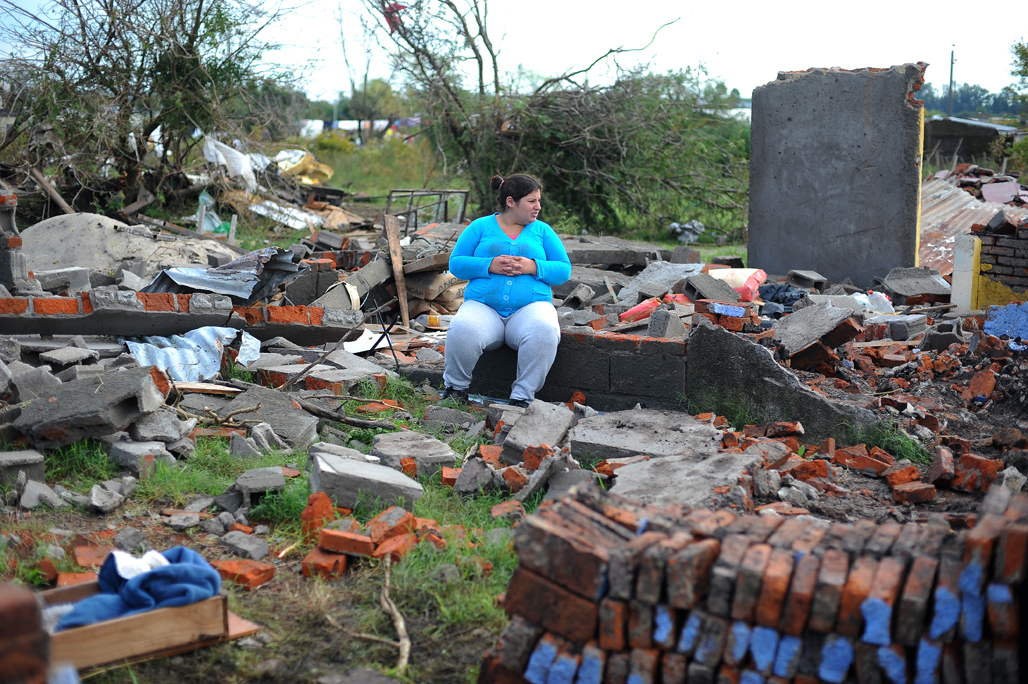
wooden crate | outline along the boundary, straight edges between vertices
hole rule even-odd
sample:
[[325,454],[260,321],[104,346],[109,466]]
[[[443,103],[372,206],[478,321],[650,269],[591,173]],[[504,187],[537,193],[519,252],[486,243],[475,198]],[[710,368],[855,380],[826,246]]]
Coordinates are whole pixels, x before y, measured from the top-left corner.
[[[51,664],[70,663],[80,670],[118,662],[137,662],[168,656],[243,637],[257,632],[259,627],[228,611],[227,597],[217,596],[188,606],[158,609],[58,632],[50,640]],[[91,582],[44,592],[40,595],[46,605],[76,602],[100,592],[97,583]]]

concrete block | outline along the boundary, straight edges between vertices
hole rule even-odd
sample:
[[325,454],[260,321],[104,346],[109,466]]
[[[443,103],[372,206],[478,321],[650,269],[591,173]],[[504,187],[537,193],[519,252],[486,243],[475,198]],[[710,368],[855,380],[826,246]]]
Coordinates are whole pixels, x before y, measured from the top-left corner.
[[786,281],[788,285],[803,289],[815,289],[819,292],[823,292],[827,288],[828,280],[823,276],[815,271],[809,270],[791,270],[787,275]]
[[889,326],[888,334],[891,339],[898,341],[903,341],[924,333],[927,329],[927,316],[923,314],[909,314],[905,315],[894,315],[878,316],[867,319],[866,324],[871,325],[885,324]]
[[149,442],[115,441],[110,445],[110,457],[115,464],[128,470],[138,477],[145,477],[153,468],[156,463],[161,462],[173,467],[177,463],[173,455],[165,449],[164,443],[155,441]]
[[6,451],[0,452],[0,487],[11,487],[17,482],[19,472],[24,472],[27,479],[39,482],[45,482],[44,461],[44,455],[34,450],[24,450],[20,451]]
[[[564,298],[560,305],[562,307],[568,307],[574,309],[586,308],[595,296],[596,292],[593,288],[585,284],[580,283]],[[599,291],[607,291],[605,287]]]
[[663,308],[658,308],[652,312],[648,320],[647,337],[668,338],[685,338],[688,334],[688,330],[678,314]]
[[448,445],[425,434],[409,431],[400,431],[391,433],[379,434],[374,437],[370,454],[381,459],[381,465],[402,471],[401,458],[412,458],[416,460],[418,477],[429,477],[441,471],[443,467],[453,467],[458,456]]
[[612,352],[609,357],[610,379],[610,391],[634,397],[650,397],[666,399],[673,397],[679,402],[684,395],[686,387],[686,366],[684,356],[664,354],[643,354],[636,352]]
[[640,409],[609,413],[580,420],[570,432],[569,439],[572,454],[577,458],[627,458],[641,453],[656,457],[676,456],[691,454],[707,457],[717,454],[720,442],[721,433],[709,424],[699,421],[684,413],[662,410]]
[[924,111],[914,88],[923,82],[925,63],[899,65],[888,69],[845,71],[833,68],[780,73],[777,80],[753,90],[753,100],[748,265],[772,273],[786,273],[794,268],[812,269],[836,283],[850,277],[859,287],[896,267],[915,266],[920,207],[921,133]]
[[555,448],[561,446],[574,420],[574,413],[562,404],[549,404],[537,399],[532,402],[504,441],[501,461],[509,465],[514,465],[521,462],[524,451],[527,447],[545,444]]
[[727,302],[734,302],[739,301],[740,296],[738,292],[731,287],[727,283],[708,274],[702,273],[687,277],[681,291],[692,302],[702,299]]
[[367,463],[319,452],[312,460],[309,481],[311,493],[323,491],[333,499],[338,506],[354,509],[360,503],[382,507],[397,505],[412,511],[415,502],[423,495],[423,489],[420,483],[389,467]]
[[805,441],[817,443],[829,438],[842,438],[844,426],[848,423],[857,429],[874,424],[877,418],[869,411],[833,401],[814,392],[805,386],[788,370],[777,363],[769,350],[740,337],[701,318],[692,327],[687,351],[688,397],[700,410],[714,410],[725,404],[745,407],[759,424],[785,419],[801,422],[805,430]]
[[103,514],[111,513],[124,503],[124,497],[119,493],[110,490],[101,485],[94,485],[91,490],[89,498],[89,508],[98,513]]
[[234,484],[235,488],[243,495],[242,509],[247,510],[258,504],[260,500],[268,493],[281,492],[285,485],[285,479],[281,467],[277,466],[247,470],[239,476]]
[[101,377],[84,379],[61,385],[60,390],[52,396],[34,399],[24,406],[21,415],[14,421],[14,427],[27,436],[34,445],[48,450],[89,438],[110,434],[124,429],[143,415],[159,410],[171,388],[164,374],[154,368],[146,367],[108,374]]

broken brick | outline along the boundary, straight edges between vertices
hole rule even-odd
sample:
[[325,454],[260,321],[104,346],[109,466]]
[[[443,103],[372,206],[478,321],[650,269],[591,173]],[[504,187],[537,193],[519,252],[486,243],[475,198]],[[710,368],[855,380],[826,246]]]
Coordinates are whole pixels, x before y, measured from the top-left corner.
[[248,590],[254,589],[270,581],[275,576],[275,566],[270,564],[252,560],[228,560],[226,561],[211,561],[211,565],[218,571],[223,580],[232,582]]
[[519,615],[530,622],[576,642],[583,643],[591,639],[596,631],[597,617],[597,605],[591,601],[579,597],[556,584],[520,567],[512,577],[508,585],[504,607],[512,615]]
[[855,638],[860,635],[863,627],[863,616],[861,612],[861,605],[869,594],[877,567],[877,560],[869,556],[860,556],[853,562],[845,585],[840,603],[838,617],[836,622],[835,631],[842,635]]
[[820,560],[815,556],[811,554],[801,557],[796,563],[784,612],[781,625],[781,631],[790,636],[800,636],[805,628],[809,616],[820,569]]
[[919,472],[916,466],[911,465],[897,470],[892,470],[884,475],[888,484],[892,487],[914,481],[919,480]]
[[846,583],[849,566],[849,559],[846,553],[837,549],[828,549],[822,559],[810,615],[807,626],[811,630],[824,633],[832,631],[835,624],[843,591]]
[[935,456],[932,465],[926,473],[925,477],[925,481],[936,486],[947,486],[951,483],[955,476],[955,467],[953,454],[948,448],[939,446],[936,450]]
[[412,532],[415,526],[415,519],[412,513],[397,506],[392,506],[371,519],[366,526],[369,536],[374,544],[378,545],[391,538]]
[[895,501],[900,504],[911,504],[924,503],[933,500],[936,494],[936,487],[928,483],[917,481],[913,481],[902,484],[896,485],[892,490]]
[[870,457],[867,453],[866,446],[862,444],[856,446],[844,448],[837,448],[835,454],[832,459],[832,462],[849,467],[862,472],[879,478],[885,470],[889,467],[889,464]]
[[671,557],[666,565],[668,601],[675,607],[686,609],[692,609],[706,596],[709,570],[717,560],[721,545],[717,539],[706,539],[701,541],[691,544]]
[[998,459],[989,459],[970,453],[959,457],[956,464],[954,477],[951,486],[968,492],[980,490],[987,491],[996,480],[1000,472],[1004,467],[1003,461]]
[[615,652],[625,650],[627,644],[625,631],[628,619],[629,608],[626,602],[606,598],[600,602],[598,611],[599,625],[599,644],[602,649]]
[[777,628],[781,619],[792,573],[794,564],[794,551],[779,548],[773,550],[763,577],[760,595],[756,606],[755,619],[757,625],[772,628]]
[[490,514],[495,519],[503,518],[504,519],[519,520],[523,518],[525,514],[524,508],[519,501],[513,499],[495,505],[490,508]]
[[984,369],[974,374],[972,378],[969,388],[971,396],[976,400],[983,401],[991,398],[996,388],[996,382],[995,373],[990,369]]
[[374,553],[375,547],[374,543],[370,537],[363,535],[328,529],[321,529],[318,541],[318,546],[326,551],[341,553],[358,556],[370,556]]
[[935,580],[936,571],[939,564],[937,560],[925,556],[915,559],[908,574],[897,612],[894,639],[896,643],[912,647],[917,645],[921,639],[924,621]]
[[545,444],[535,446],[530,446],[526,448],[523,454],[523,467],[529,471],[534,471],[538,469],[544,459],[553,455],[553,449]]
[[343,554],[329,553],[314,547],[301,562],[302,577],[317,577],[330,580],[339,578],[345,573],[347,566],[347,556]]
[[391,537],[387,539],[380,545],[375,550],[372,555],[374,558],[383,559],[388,555],[393,563],[397,563],[411,550],[416,546],[419,540],[417,535],[413,533],[407,533],[399,536]]

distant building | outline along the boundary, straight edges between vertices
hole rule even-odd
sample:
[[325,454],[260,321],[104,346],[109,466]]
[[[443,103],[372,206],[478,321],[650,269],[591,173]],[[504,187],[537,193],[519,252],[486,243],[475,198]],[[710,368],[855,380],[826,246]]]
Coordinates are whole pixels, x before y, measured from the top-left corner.
[[925,121],[925,136],[923,152],[926,163],[934,163],[936,153],[941,160],[939,164],[945,166],[951,164],[955,153],[958,157],[958,161],[983,163],[989,152],[989,148],[998,137],[1007,138],[1007,143],[1017,142],[1025,137],[1025,132],[1019,132],[1016,127],[963,118],[934,116]]

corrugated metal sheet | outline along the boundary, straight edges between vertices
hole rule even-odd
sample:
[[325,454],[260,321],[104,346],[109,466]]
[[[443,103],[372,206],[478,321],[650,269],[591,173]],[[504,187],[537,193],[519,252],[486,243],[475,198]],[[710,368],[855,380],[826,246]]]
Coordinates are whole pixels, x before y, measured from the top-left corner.
[[937,269],[944,275],[952,273],[954,248],[956,235],[971,232],[971,225],[988,223],[998,211],[1004,211],[1010,218],[1028,219],[1028,209],[1002,204],[981,201],[946,180],[932,179],[922,183],[922,208],[919,265]]

